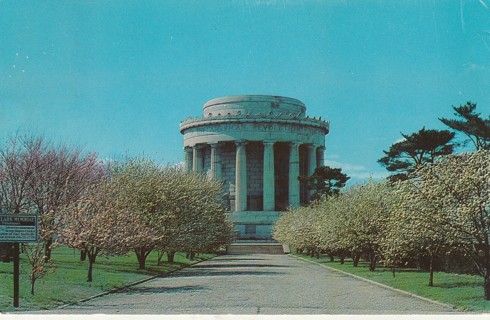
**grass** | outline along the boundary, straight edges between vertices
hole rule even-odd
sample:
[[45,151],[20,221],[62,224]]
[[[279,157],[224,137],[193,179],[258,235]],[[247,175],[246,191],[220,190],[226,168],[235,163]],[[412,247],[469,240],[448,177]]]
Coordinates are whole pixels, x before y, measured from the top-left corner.
[[[80,261],[79,252],[65,247],[59,247],[53,251],[52,259],[56,268],[54,273],[50,273],[36,282],[35,289],[35,295],[31,297],[29,279],[26,273],[22,273],[22,268],[28,268],[29,264],[21,253],[20,296],[20,308],[13,308],[13,263],[0,263],[0,312],[28,310],[51,309],[64,304],[76,302],[82,299],[90,297],[112,289],[122,287],[133,282],[181,268],[195,262],[185,258],[185,254],[177,253],[172,264],[162,260],[162,265],[157,266],[157,255],[154,251],[148,256],[146,264],[147,270],[137,270],[138,264],[134,253],[123,256],[115,256],[107,258],[102,256],[98,257],[93,270],[93,283],[87,283],[88,261]],[[212,258],[212,254],[200,254],[194,259],[201,260]]]
[[470,311],[490,311],[490,301],[484,300],[483,279],[481,276],[440,272],[434,272],[434,287],[428,287],[429,273],[415,269],[398,269],[394,277],[391,269],[378,266],[376,271],[372,272],[368,270],[368,264],[364,262],[360,262],[358,267],[354,267],[351,260],[346,259],[345,264],[341,265],[339,259],[331,263],[329,257],[320,257],[320,259],[303,255],[296,254],[297,256],[340,270],[398,289],[412,293],[433,300],[452,305],[461,310]]

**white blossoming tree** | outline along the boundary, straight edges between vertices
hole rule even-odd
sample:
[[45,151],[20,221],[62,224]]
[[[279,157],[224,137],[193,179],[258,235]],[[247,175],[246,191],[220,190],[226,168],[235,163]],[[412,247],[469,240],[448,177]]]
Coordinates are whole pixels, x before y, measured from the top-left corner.
[[421,197],[415,190],[421,182],[420,179],[414,178],[403,182],[399,182],[387,196],[391,198],[392,202],[387,231],[382,244],[385,264],[391,265],[394,269],[408,259],[413,259],[423,255],[429,257],[429,280],[428,285],[433,287],[434,281],[434,260],[451,251],[450,242],[448,236],[448,230],[443,215],[440,215],[438,208],[434,207],[425,197]]
[[484,280],[484,295],[486,300],[490,300],[490,245],[489,241],[490,223],[490,151],[486,150],[480,150],[473,153],[466,153],[439,158],[433,165],[427,165],[417,170],[412,186],[408,191],[412,194],[411,202],[426,205],[425,214],[433,216],[429,219],[420,219],[419,233],[438,237],[444,233],[444,241],[453,247],[463,251],[475,264]]

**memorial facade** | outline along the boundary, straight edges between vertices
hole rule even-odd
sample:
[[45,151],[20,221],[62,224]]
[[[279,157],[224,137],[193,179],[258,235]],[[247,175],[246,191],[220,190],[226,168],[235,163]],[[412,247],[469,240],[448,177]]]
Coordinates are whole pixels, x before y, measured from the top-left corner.
[[306,107],[301,101],[286,97],[255,95],[220,97],[209,101],[203,106],[203,116],[198,118],[188,118],[180,123],[180,131],[184,137],[185,164],[186,170],[206,174],[213,179],[223,181],[224,201],[238,232],[238,239],[271,239],[272,226],[283,211],[290,207],[296,207],[307,202],[311,192],[297,177],[311,175],[317,166],[324,165],[325,137],[329,130],[329,123],[319,118],[306,116]]

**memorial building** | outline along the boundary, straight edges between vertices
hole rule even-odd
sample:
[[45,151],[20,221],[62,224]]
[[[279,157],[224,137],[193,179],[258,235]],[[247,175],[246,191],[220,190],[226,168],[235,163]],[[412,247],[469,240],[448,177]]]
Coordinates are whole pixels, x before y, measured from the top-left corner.
[[180,131],[184,137],[185,164],[186,170],[207,174],[211,179],[224,181],[224,201],[228,208],[238,233],[238,239],[249,239],[264,240],[271,239],[272,226],[283,211],[290,207],[297,207],[307,202],[311,192],[297,177],[311,175],[316,167],[324,164],[325,138],[329,131],[329,123],[320,118],[306,116],[306,107],[301,101],[287,97],[256,95],[243,95],[213,99],[204,104],[202,117],[186,119],[180,123]]

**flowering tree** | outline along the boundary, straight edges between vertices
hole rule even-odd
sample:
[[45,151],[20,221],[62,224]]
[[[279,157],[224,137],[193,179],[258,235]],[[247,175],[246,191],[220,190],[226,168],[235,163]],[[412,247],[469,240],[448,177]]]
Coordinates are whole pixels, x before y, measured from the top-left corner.
[[77,201],[88,187],[99,182],[106,173],[96,154],[88,154],[83,156],[80,149],[70,149],[64,145],[57,148],[48,147],[45,153],[41,155],[41,159],[42,165],[40,169],[35,171],[29,184],[28,193],[30,199],[31,199],[40,218],[40,236],[45,245],[46,261],[50,260],[51,252],[51,246],[53,242],[53,237],[60,227],[59,223],[61,220],[60,213],[64,208]]
[[342,206],[344,214],[343,232],[342,241],[344,241],[344,246],[348,248],[353,252],[362,253],[369,257],[369,270],[375,271],[377,261],[380,257],[382,252],[381,247],[382,240],[386,233],[387,223],[391,208],[389,200],[386,196],[389,192],[389,187],[384,183],[370,181],[363,185],[357,185],[347,190],[344,196],[345,201]]
[[376,263],[381,254],[381,243],[386,232],[387,220],[390,213],[390,202],[385,196],[389,191],[389,187],[383,183],[376,183],[371,181],[364,185],[352,187],[336,196],[326,198],[307,207],[298,208],[281,216],[276,223],[274,229],[274,238],[279,241],[289,243],[300,249],[307,249],[311,254],[314,250],[328,252],[332,257],[334,253],[340,256],[342,263],[345,256],[352,255],[356,267],[362,253],[368,255],[370,262],[370,270],[375,271]]
[[429,260],[429,280],[428,285],[433,287],[434,279],[434,259],[443,255],[451,250],[450,242],[448,238],[448,230],[443,215],[439,214],[439,210],[435,207],[425,198],[420,196],[414,189],[421,182],[416,178],[413,180],[408,180],[398,183],[387,197],[391,197],[392,203],[392,212],[389,218],[387,231],[382,244],[385,263],[390,265],[394,268],[402,263],[405,259],[422,255],[428,256]]
[[[162,231],[166,229],[170,222],[173,218],[174,212],[169,211],[167,206],[168,202],[181,201],[182,199],[171,197],[167,198],[164,194],[164,190],[168,189],[170,182],[164,178],[162,167],[147,159],[143,158],[131,159],[121,164],[116,164],[112,170],[111,179],[111,183],[112,197],[118,210],[131,214],[131,218],[128,217],[128,221],[137,221],[140,223],[134,225],[135,229],[129,226],[131,231],[125,240],[135,253],[139,264],[139,269],[145,269],[147,257],[165,237]],[[151,232],[144,232],[148,230]]]
[[136,231],[133,237],[133,247],[138,259],[140,268],[144,270],[146,258],[150,252],[156,248],[167,251],[170,261],[175,251],[187,251],[192,255],[196,252],[207,251],[230,242],[234,233],[232,224],[225,213],[225,209],[221,203],[222,193],[221,184],[194,173],[185,173],[177,168],[160,166],[147,159],[141,158],[130,160],[116,167],[112,175],[111,180],[119,206],[128,212],[138,215],[140,220],[155,231],[155,236],[149,237],[146,233],[141,238]]
[[283,214],[275,223],[273,233],[273,238],[278,241],[288,243],[295,247],[298,252],[305,250],[312,254],[317,247],[317,243],[314,237],[315,234],[314,229],[316,219],[315,216],[315,211],[308,207],[298,207]]
[[342,219],[343,215],[341,211],[342,207],[343,196],[341,193],[340,195],[326,198],[325,200],[321,201],[314,206],[317,218],[316,222],[316,226],[314,229],[315,236],[318,240],[318,245],[321,251],[327,253],[330,257],[331,261],[333,261],[335,255],[339,255],[342,263],[344,262],[344,258],[350,253],[348,248],[344,247],[342,240],[343,230]]
[[490,223],[490,150],[480,150],[474,153],[464,153],[460,155],[449,156],[440,159],[433,164],[424,166],[417,171],[413,186],[410,190],[413,194],[412,202],[422,202],[431,208],[432,212],[436,214],[438,220],[431,224],[443,229],[451,246],[459,248],[471,258],[484,280],[484,291],[486,300],[490,300],[490,245],[489,241]]
[[222,186],[219,182],[208,179],[204,174],[186,173],[176,168],[166,168],[163,173],[165,184],[163,193],[164,199],[174,199],[166,202],[166,210],[173,213],[172,218],[165,225],[159,224],[163,229],[164,239],[160,245],[160,249],[167,251],[170,261],[174,251],[187,251],[192,260],[195,252],[203,252],[216,249],[220,246],[232,242],[234,235],[234,228],[221,201],[222,197]]
[[99,253],[104,250],[110,253],[119,251],[119,245],[113,237],[119,234],[112,229],[117,221],[119,221],[117,211],[107,197],[102,184],[88,191],[79,199],[74,203],[66,208],[63,217],[63,227],[60,232],[61,240],[64,244],[72,248],[83,250],[87,254],[89,262],[87,281],[92,283],[93,277],[93,266]]

